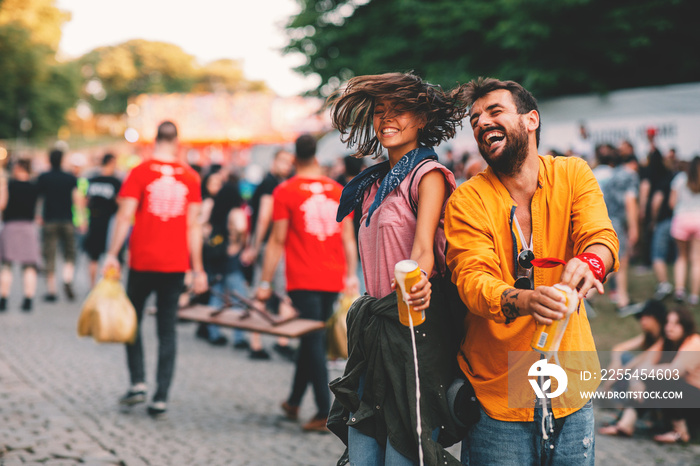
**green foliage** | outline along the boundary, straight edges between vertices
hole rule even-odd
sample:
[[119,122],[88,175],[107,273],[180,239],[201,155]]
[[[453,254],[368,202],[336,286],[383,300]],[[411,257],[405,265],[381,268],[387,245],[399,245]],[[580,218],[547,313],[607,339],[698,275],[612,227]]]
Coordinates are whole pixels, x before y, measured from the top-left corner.
[[[0,76],[0,139],[8,139],[20,136],[36,139],[56,134],[65,121],[65,113],[77,100],[80,78],[73,66],[57,64],[54,59],[53,51],[50,47],[32,42],[30,32],[15,22],[0,26],[0,61],[2,65]],[[20,124],[23,119],[31,123],[31,128],[23,132]]]
[[196,62],[193,56],[186,53],[179,47],[170,43],[148,41],[139,39],[112,46],[98,48],[80,57],[77,61],[87,82],[93,80],[95,86],[87,86],[84,97],[96,113],[121,113],[125,112],[129,98],[142,93],[175,93],[196,91],[209,92],[218,91],[265,90],[263,83],[246,81],[240,63],[232,60],[222,60],[216,61],[202,68]]
[[304,74],[318,73],[323,80],[316,92],[326,95],[353,75],[413,70],[431,82],[449,87],[479,76],[489,76],[519,81],[539,97],[577,93],[602,92],[623,88],[700,81],[700,62],[688,58],[695,56],[691,22],[694,18],[692,0],[624,0],[616,2],[601,0],[433,0],[371,0],[362,4],[360,0],[299,0],[303,10],[287,25],[289,41],[286,51],[303,53],[307,58],[307,62],[296,69]]

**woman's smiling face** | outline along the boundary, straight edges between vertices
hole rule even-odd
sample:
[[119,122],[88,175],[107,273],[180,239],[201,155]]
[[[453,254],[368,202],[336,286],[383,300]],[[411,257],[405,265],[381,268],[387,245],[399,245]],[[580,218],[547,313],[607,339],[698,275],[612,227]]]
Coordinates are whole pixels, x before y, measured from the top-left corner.
[[391,159],[393,154],[401,156],[418,147],[418,136],[422,121],[415,113],[408,111],[398,111],[393,108],[394,103],[380,98],[375,105],[373,119],[373,126],[378,139],[380,143],[389,153]]

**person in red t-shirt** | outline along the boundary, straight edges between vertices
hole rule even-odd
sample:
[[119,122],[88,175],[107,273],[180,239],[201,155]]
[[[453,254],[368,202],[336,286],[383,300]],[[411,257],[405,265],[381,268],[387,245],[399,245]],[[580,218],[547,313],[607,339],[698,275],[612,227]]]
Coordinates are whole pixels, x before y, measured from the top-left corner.
[[[279,185],[273,192],[273,226],[265,253],[260,282],[256,294],[257,300],[265,301],[271,297],[270,284],[282,253],[285,252],[287,290],[293,304],[299,311],[302,318],[325,321],[331,316],[337,295],[341,290],[357,293],[358,283],[356,274],[357,254],[354,230],[351,216],[338,224],[335,219],[342,188],[339,183],[323,175],[315,156],[316,150],[316,140],[311,135],[305,134],[296,139],[296,175]],[[312,385],[318,410],[315,416],[302,427],[307,431],[326,431],[326,423],[330,407],[330,394],[326,361],[326,339],[324,331],[316,331],[301,337],[291,393],[282,406],[288,419],[296,419],[303,395],[308,385]]]
[[[129,273],[126,291],[136,310],[139,324],[142,320],[145,302],[152,292],[156,293],[159,352],[156,380],[157,388],[148,409],[149,414],[156,417],[165,414],[168,393],[175,365],[176,345],[175,327],[177,316],[178,298],[183,289],[185,272],[192,269],[194,277],[194,293],[204,292],[208,285],[202,262],[202,230],[198,221],[201,204],[200,178],[196,172],[177,158],[177,127],[167,120],[159,125],[152,158],[134,167],[128,175],[119,192],[119,204],[112,241],[105,259],[104,269],[121,267],[116,257],[127,236],[133,217],[134,221],[129,242]],[[130,406],[146,401],[146,392],[143,348],[140,329],[133,344],[127,344],[126,348],[131,387],[120,400],[120,404]]]

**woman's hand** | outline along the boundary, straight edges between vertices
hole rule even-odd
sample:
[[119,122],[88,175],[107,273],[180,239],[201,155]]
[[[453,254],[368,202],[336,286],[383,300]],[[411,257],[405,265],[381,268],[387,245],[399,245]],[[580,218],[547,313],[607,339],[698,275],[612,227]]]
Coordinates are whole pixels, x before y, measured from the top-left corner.
[[[427,277],[423,274],[421,274],[421,278],[411,289],[408,294],[408,304],[413,307],[413,311],[423,311],[429,308],[430,304],[430,300],[432,292],[431,288],[431,284]],[[391,286],[392,291],[396,291],[396,283],[395,279],[392,279]]]

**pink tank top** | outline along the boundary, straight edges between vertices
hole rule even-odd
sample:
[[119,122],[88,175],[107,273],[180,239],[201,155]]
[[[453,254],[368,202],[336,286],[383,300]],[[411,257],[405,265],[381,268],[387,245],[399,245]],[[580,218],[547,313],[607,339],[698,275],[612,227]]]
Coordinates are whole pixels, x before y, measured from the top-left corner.
[[390,293],[395,264],[400,260],[409,259],[413,244],[416,227],[416,218],[409,201],[409,187],[411,198],[417,203],[420,180],[427,173],[433,170],[439,170],[443,172],[446,182],[446,195],[434,242],[435,265],[433,275],[444,270],[446,241],[444,231],[444,210],[447,199],[456,188],[454,174],[437,161],[432,160],[421,164],[415,168],[416,174],[412,181],[413,171],[409,173],[397,188],[388,195],[373,214],[369,226],[366,226],[367,213],[375,197],[381,182],[381,179],[371,185],[363,201],[362,208],[362,218],[358,236],[360,256],[367,291],[370,296],[380,298]]

